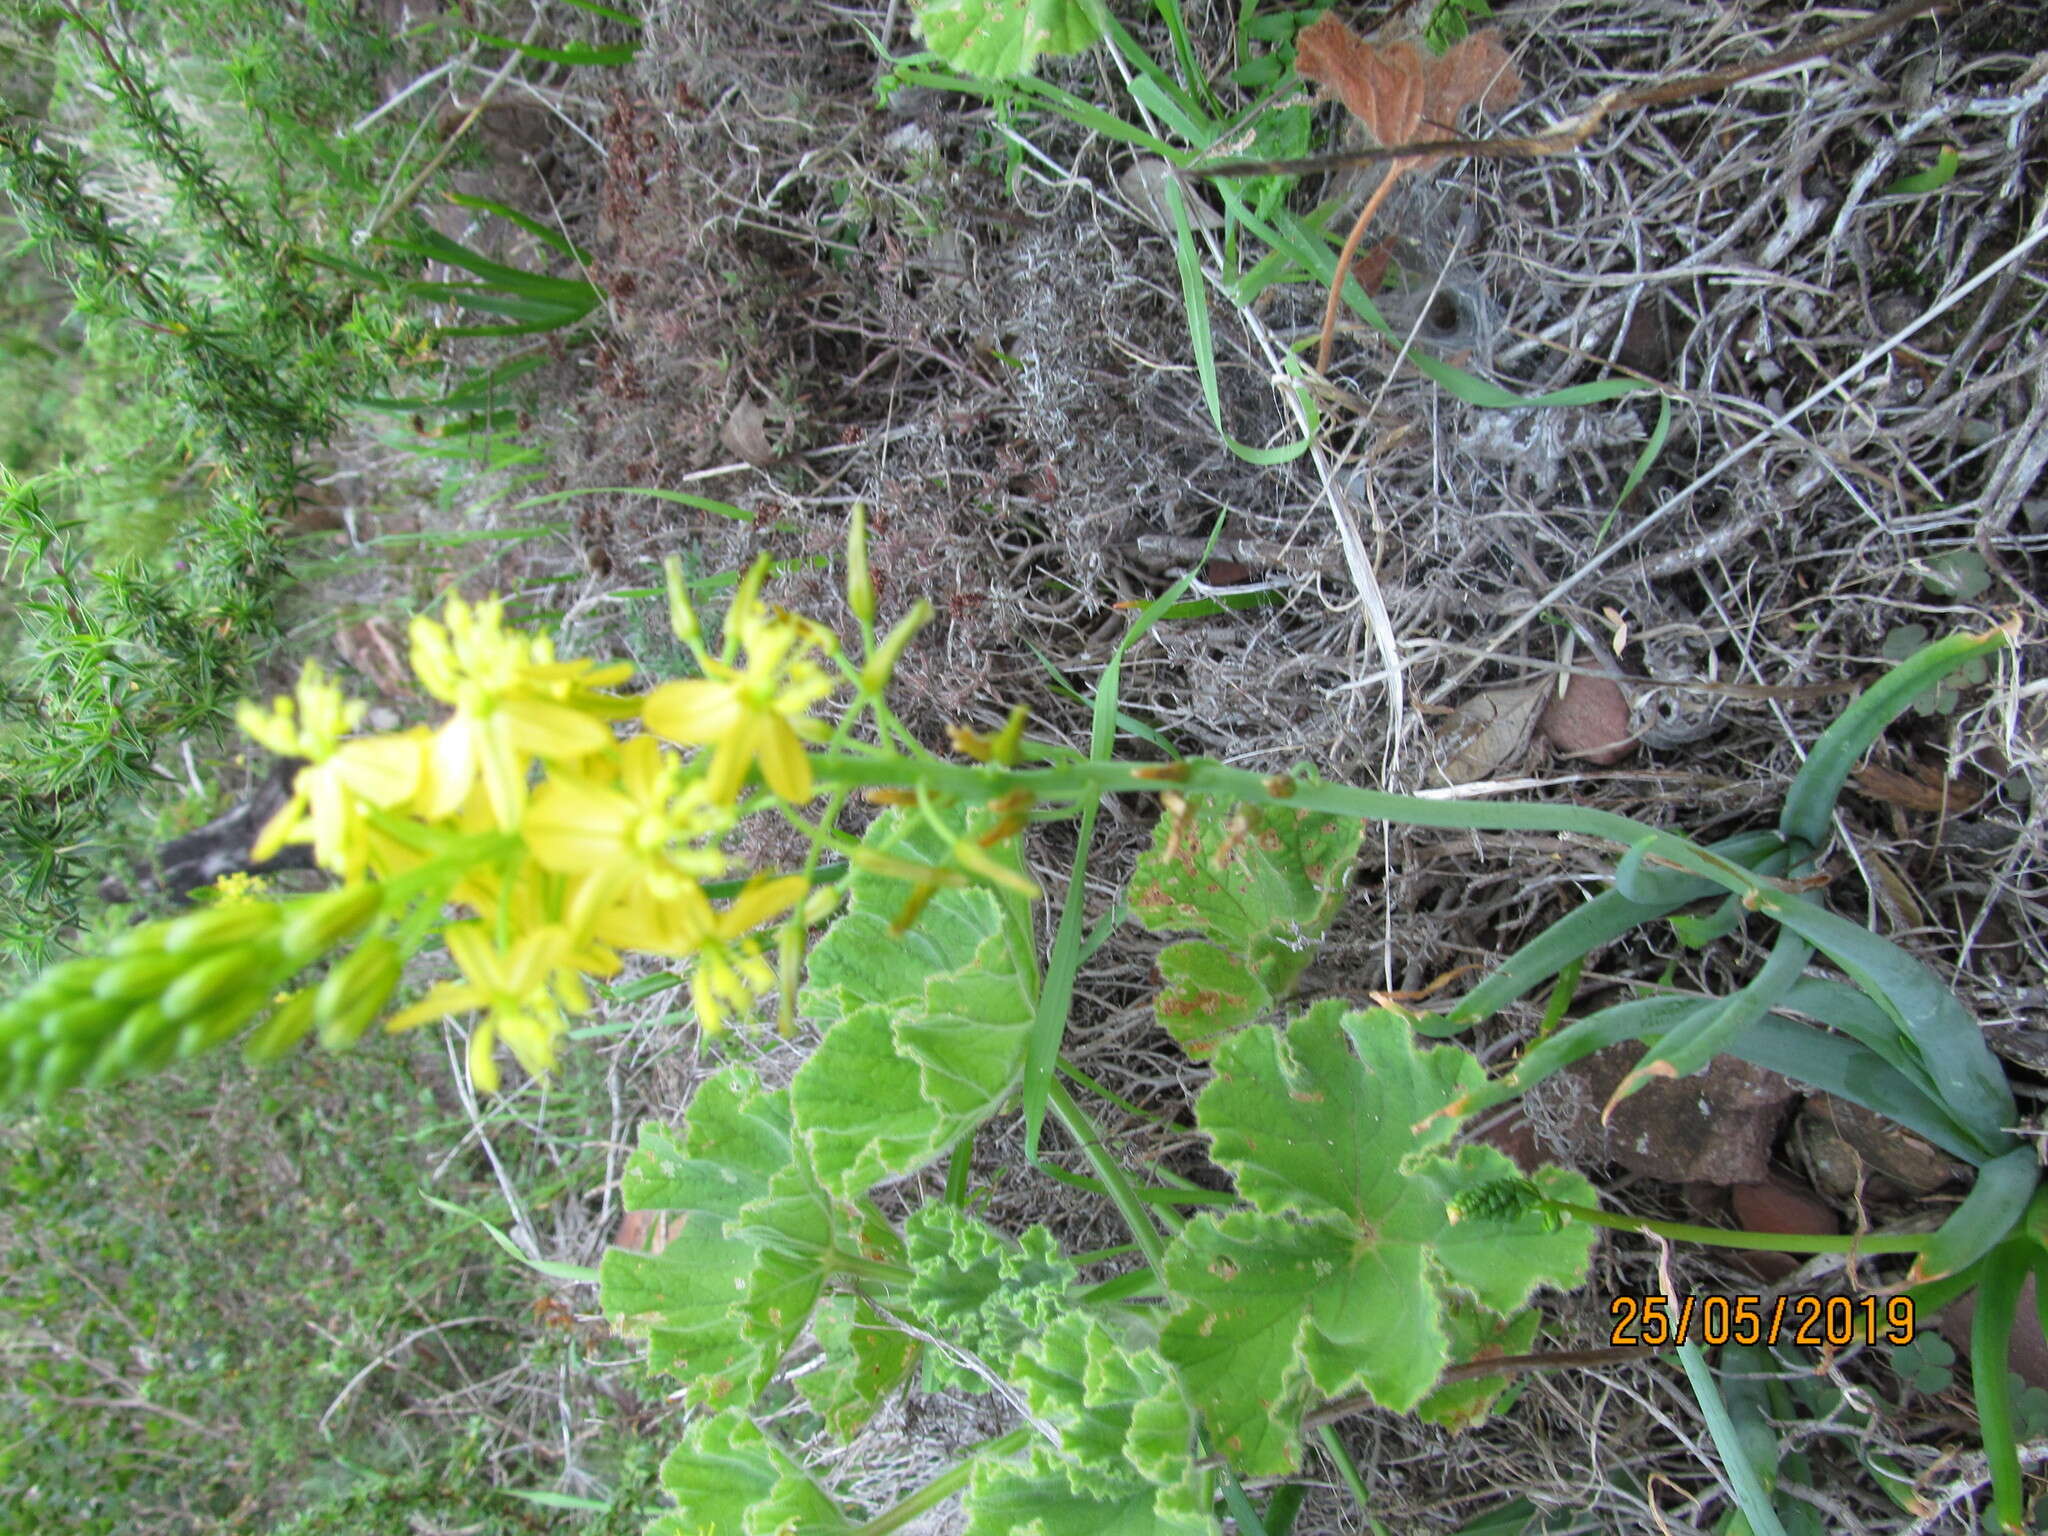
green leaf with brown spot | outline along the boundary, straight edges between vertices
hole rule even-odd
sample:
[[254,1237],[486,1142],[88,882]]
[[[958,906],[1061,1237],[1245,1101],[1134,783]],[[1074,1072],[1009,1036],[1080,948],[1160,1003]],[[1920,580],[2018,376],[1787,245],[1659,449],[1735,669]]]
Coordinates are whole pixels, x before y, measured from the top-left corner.
[[1162,1023],[1192,1055],[1205,1054],[1219,1038],[1260,1016],[1289,996],[1342,902],[1363,832],[1355,818],[1300,811],[1281,805],[1238,805],[1199,796],[1161,818],[1150,850],[1138,860],[1127,895],[1133,915],[1154,931],[1191,931],[1200,937],[1170,946],[1159,956],[1164,987],[1156,1005]]

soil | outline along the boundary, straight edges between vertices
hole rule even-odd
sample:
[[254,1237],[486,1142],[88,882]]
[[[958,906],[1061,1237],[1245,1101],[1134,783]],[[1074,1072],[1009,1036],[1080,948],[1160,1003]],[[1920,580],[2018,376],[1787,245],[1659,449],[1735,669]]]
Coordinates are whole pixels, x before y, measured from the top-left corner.
[[[1172,246],[1128,176],[1134,156],[1057,118],[920,88],[879,95],[876,47],[915,48],[900,5],[653,4],[630,68],[576,73],[504,128],[494,162],[592,253],[608,316],[589,347],[560,348],[529,408],[548,478],[522,491],[629,486],[686,491],[743,508],[741,522],[626,493],[568,501],[565,532],[412,572],[413,581],[493,585],[561,618],[563,651],[675,667],[655,586],[664,554],[715,574],[767,552],[788,565],[777,598],[830,624],[845,618],[835,567],[850,507],[866,504],[884,616],[926,598],[939,615],[899,672],[901,714],[929,741],[1027,704],[1039,735],[1085,746],[1088,694],[1129,614],[1193,564],[1221,518],[1206,584],[1268,591],[1267,605],[1159,626],[1126,663],[1122,707],[1192,753],[1411,791],[1456,778],[1612,810],[1710,839],[1771,823],[1806,749],[1913,622],[1936,634],[2019,616],[2040,634],[2048,453],[2047,57],[2001,5],[1908,26],[1844,57],[1614,123],[1575,157],[1450,163],[1408,178],[1375,227],[1392,241],[1387,308],[1447,359],[1521,397],[1617,377],[1650,387],[1591,405],[1500,410],[1463,404],[1369,331],[1341,333],[1314,449],[1287,465],[1254,465],[1229,451],[1203,405]],[[2043,962],[2040,645],[1886,733],[1840,813],[1828,898],[1939,967],[1987,1027],[2022,1040],[2048,1028]],[[1450,1531],[1515,1492],[1607,1531],[1706,1531],[1726,1508],[1684,1378],[1666,1361],[1539,1375],[1509,1415],[1461,1438],[1377,1413],[1344,1424],[1378,1519],[1400,1532]],[[1487,965],[1601,885],[1602,851],[1553,838],[1464,836],[1374,830],[1347,914],[1306,981],[1307,995],[1419,990],[1455,967]],[[1826,25],[1803,7],[1694,0],[1495,4],[1525,91],[1495,127],[1534,132],[1616,86],[1748,60]],[[1093,963],[1066,1040],[1074,1060],[1124,1096],[1181,1115],[1201,1078],[1151,1018],[1151,938],[1128,926]],[[1272,288],[1242,314],[1210,292],[1223,422],[1241,443],[1275,445],[1299,434],[1275,350],[1313,341],[1323,294],[1304,282]],[[916,1398],[866,1435],[842,1490],[881,1502],[1002,1418],[990,1402]],[[1761,961],[1755,926],[1696,954],[1640,933],[1593,957],[1583,996],[1650,979],[1725,995]],[[1937,1513],[1976,1488],[1951,1404],[1900,1398],[1880,1431]],[[1546,1348],[1603,1344],[1609,1298],[1656,1288],[1659,1253],[1642,1241],[1607,1242],[1588,1291],[1552,1303]],[[1454,728],[1484,694],[1539,685],[1551,699],[1577,674],[1593,722],[1503,732],[1478,770]],[[979,1147],[998,1223],[1046,1221],[1081,1248],[1120,1240],[1099,1211],[999,1178],[1021,1150],[1000,1126]],[[614,1046],[630,1108],[674,1118],[709,1061],[647,1031]],[[1566,1116],[1536,1117],[1545,1154],[1580,1165],[1624,1209],[1684,1217],[1682,1191],[1622,1169]],[[1908,1528],[1839,1443],[1810,1444],[1821,1525],[1840,1531]],[[1149,834],[1144,811],[1109,814],[1094,854],[1100,908]],[[1227,94],[1236,5],[1187,4],[1194,53]],[[1788,1131],[1792,1108],[1729,1182],[1812,1184]],[[1123,85],[1100,54],[1043,64],[1053,84],[1129,112]],[[1356,1530],[1358,1509],[1319,1461],[1298,1532]],[[1679,1289],[1755,1289],[1756,1279],[1697,1249],[1668,1261]],[[1471,1041],[1489,1060],[1513,1052],[1539,1020],[1540,997]],[[1136,1155],[1198,1167],[1200,1142],[1130,1123]],[[1948,143],[1961,168],[1937,194],[1886,192]],[[1828,1199],[1847,1221],[1883,1224],[1954,1196],[1874,1207],[1855,1191]],[[1896,1396],[1883,1362],[1850,1354],[1823,1363],[1843,1384]],[[518,526],[508,500],[455,509],[469,527]],[[2029,1125],[2048,1077],[2010,1052]],[[1151,7],[1121,7],[1143,42],[1171,56]],[[1296,208],[1369,190],[1339,177],[1296,193]],[[1052,834],[1035,853],[1053,889],[1071,851]],[[1808,1267],[1788,1285],[1841,1283]]]

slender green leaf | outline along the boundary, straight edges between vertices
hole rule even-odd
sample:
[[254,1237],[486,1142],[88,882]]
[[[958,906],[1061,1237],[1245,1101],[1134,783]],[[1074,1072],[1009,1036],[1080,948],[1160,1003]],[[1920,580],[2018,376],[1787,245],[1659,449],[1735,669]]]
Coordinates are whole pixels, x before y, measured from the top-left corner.
[[[1078,972],[1084,920],[1085,876],[1101,792],[1093,789],[1082,798],[1076,848],[1054,942],[1039,995],[1024,1058],[1021,1090],[1027,1160],[1036,1165],[1038,1141]],[[1089,761],[1106,762],[1113,756],[1122,663],[1127,652],[1184,592],[1220,537],[1228,515],[1224,512],[1213,525],[1199,560],[1164,592],[1142,610],[1114,649],[1099,681],[1092,712]]]
[[1947,185],[1956,175],[1960,162],[1959,153],[1953,145],[1943,145],[1937,153],[1936,163],[1927,170],[1902,176],[1887,184],[1880,192],[1880,196],[1907,195],[1924,195],[1938,190]]
[[506,38],[465,27],[463,31],[485,46],[508,50],[537,61],[575,66],[618,67],[630,62],[638,52],[638,44],[624,43],[607,45],[575,44],[553,47]]
[[596,1283],[600,1272],[594,1268],[536,1259],[529,1257],[507,1233],[478,1214],[420,1190],[419,1194],[428,1204],[444,1212],[474,1223],[485,1231],[494,1242],[521,1264],[552,1279],[575,1283]]
[[1973,1189],[1932,1238],[1916,1260],[1908,1279],[1912,1283],[1921,1283],[1955,1273],[1975,1262],[2011,1233],[2026,1212],[2040,1182],[2040,1164],[2031,1145],[2019,1147],[1981,1166]]
[[2002,1529],[2017,1536],[2025,1530],[2026,1502],[2017,1450],[2008,1377],[2010,1345],[2019,1292],[2030,1265],[2026,1247],[2016,1242],[2001,1244],[1988,1255],[1971,1326],[1971,1363],[1972,1391],[1991,1476],[1993,1513]]
[[1689,1016],[1685,1022],[1670,1029],[1627,1073],[1609,1100],[1608,1110],[1656,1078],[1684,1077],[1696,1072],[1733,1045],[1748,1028],[1783,1001],[1813,953],[1811,946],[1791,932],[1781,930],[1769,957],[1754,978],[1729,997]]
[[1717,1382],[1699,1346],[1689,1342],[1678,1346],[1680,1360],[1722,1462],[1723,1472],[1742,1515],[1749,1520],[1754,1536],[1788,1536],[1754,1467],[1747,1456],[1740,1432],[1730,1417]]
[[1861,695],[1821,734],[1787,792],[1779,828],[1788,844],[1810,857],[1830,839],[1834,805],[1852,770],[1881,733],[1919,697],[1963,667],[2013,643],[2012,631],[2001,628],[1975,634],[1959,633],[1934,642],[1894,667]]
[[590,253],[575,244],[553,226],[491,198],[451,190],[446,194],[450,201],[460,206],[478,209],[495,214],[538,238],[565,257],[587,267],[593,259]]
[[[1716,885],[1696,876],[1680,874],[1649,892],[1656,898],[1648,903],[1633,900],[1619,890],[1609,891],[1578,906],[1513,953],[1458,1003],[1441,1025],[1428,1025],[1427,1033],[1454,1032],[1488,1016],[1531,989],[1554,977],[1565,965],[1584,958],[1639,925],[1657,919],[1690,902],[1714,893]],[[1745,867],[1764,867],[1767,860],[1782,850],[1782,840],[1774,833],[1744,833],[1712,845],[1710,852]]]
[[522,510],[556,503],[577,497],[591,495],[642,495],[703,511],[731,520],[755,522],[755,515],[721,500],[655,487],[620,486],[616,487],[583,487],[535,496],[514,504],[513,510]]
[[1970,1012],[1930,970],[1899,947],[1864,928],[1809,901],[1773,891],[1757,900],[1758,909],[1795,931],[1840,966],[1862,990],[1888,1012],[1913,1041],[1937,1091],[1958,1120],[1991,1149],[2014,1145],[2008,1130],[2019,1118],[2005,1074]]

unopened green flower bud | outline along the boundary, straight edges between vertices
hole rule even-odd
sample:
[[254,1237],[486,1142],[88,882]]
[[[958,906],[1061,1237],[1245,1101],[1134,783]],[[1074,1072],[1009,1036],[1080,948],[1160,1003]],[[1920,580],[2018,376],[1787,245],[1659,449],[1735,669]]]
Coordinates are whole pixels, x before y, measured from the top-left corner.
[[188,961],[188,968],[161,993],[161,1005],[166,1015],[173,1020],[186,1020],[222,1001],[248,984],[251,977],[251,956],[239,949],[208,955],[194,963]]
[[1010,890],[1031,900],[1039,899],[1042,893],[1036,883],[1016,869],[993,857],[970,837],[955,840],[951,850],[954,861],[966,870],[983,880]]
[[175,1055],[181,1027],[168,1017],[158,1003],[145,1003],[133,1009],[95,1063],[88,1080],[96,1085],[123,1077],[146,1074],[165,1064]]
[[802,905],[802,923],[807,928],[816,927],[824,923],[838,908],[844,899],[844,890],[840,883],[814,886],[807,894]]
[[266,1020],[248,1035],[242,1046],[243,1060],[250,1065],[268,1064],[280,1060],[300,1043],[313,1028],[316,994],[313,989],[301,989],[289,995]]
[[866,506],[856,502],[850,520],[847,539],[846,594],[849,608],[862,626],[873,626],[876,610],[876,601],[868,559]]
[[46,1109],[61,1092],[78,1084],[93,1061],[94,1051],[91,1043],[73,1040],[44,1053],[37,1073],[35,1090],[38,1101]]
[[920,600],[907,615],[893,627],[863,664],[860,673],[860,680],[863,690],[871,694],[879,694],[885,691],[903,652],[915,636],[931,619],[934,611],[928,601]]
[[360,884],[291,904],[279,941],[286,958],[295,965],[302,965],[352,939],[368,925],[381,909],[384,893],[372,884]]
[[258,982],[230,995],[199,1016],[187,1020],[178,1034],[175,1053],[179,1059],[188,1059],[212,1049],[233,1037],[267,1004],[272,991],[267,984]]
[[138,1001],[157,998],[177,979],[193,968],[193,956],[169,954],[159,949],[149,949],[115,958],[101,967],[94,981],[93,992],[99,998]]
[[65,1003],[46,1012],[41,1021],[40,1032],[44,1041],[50,1043],[73,1041],[97,1042],[103,1040],[117,1029],[129,1010],[129,1005],[121,1001],[89,996]]
[[282,919],[283,908],[274,903],[263,901],[240,901],[211,907],[173,920],[163,926],[160,941],[162,949],[172,953],[198,953],[238,946],[271,934]]
[[672,630],[678,640],[694,652],[701,650],[703,636],[700,622],[687,593],[680,556],[670,555],[662,560]]
[[390,998],[402,971],[402,958],[392,940],[379,936],[364,943],[356,952],[337,964],[322,982],[315,995],[314,1017],[322,1047],[332,1050],[347,1049],[356,1043]]

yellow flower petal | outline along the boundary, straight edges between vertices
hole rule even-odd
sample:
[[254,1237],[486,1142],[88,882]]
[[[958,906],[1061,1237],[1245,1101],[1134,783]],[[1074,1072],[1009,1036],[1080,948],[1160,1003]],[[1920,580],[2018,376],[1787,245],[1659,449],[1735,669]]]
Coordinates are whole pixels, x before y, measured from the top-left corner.
[[420,811],[430,819],[441,820],[453,815],[462,805],[475,781],[477,758],[477,722],[461,715],[447,721],[433,736],[427,759],[427,777],[420,796]]
[[622,795],[555,778],[535,793],[521,824],[521,836],[540,864],[553,873],[575,874],[603,868],[631,855],[625,837],[635,813],[633,803]]
[[476,732],[478,762],[485,791],[499,830],[509,831],[518,825],[525,806],[527,781],[526,759],[511,743],[506,734],[487,723]]
[[428,1022],[488,1006],[489,998],[482,990],[468,983],[445,982],[436,985],[425,997],[392,1016],[384,1026],[387,1032],[395,1034]]
[[492,1054],[496,1036],[495,1025],[487,1021],[478,1025],[471,1035],[467,1052],[467,1062],[471,1081],[480,1092],[493,1095],[498,1092],[501,1082],[499,1071]]
[[342,743],[326,767],[354,794],[383,810],[398,806],[414,798],[423,776],[422,738],[412,735],[363,738]]
[[452,924],[445,930],[444,942],[465,977],[481,989],[492,991],[499,988],[499,972],[497,952],[482,923],[475,922]]
[[753,762],[760,743],[764,721],[761,716],[743,713],[717,742],[705,781],[707,792],[714,803],[727,806],[734,802]]
[[750,880],[729,908],[719,915],[717,926],[721,937],[734,938],[786,912],[808,893],[808,884],[802,876],[792,875],[770,879],[760,878]]
[[506,741],[520,751],[549,760],[579,757],[605,751],[613,747],[615,739],[606,725],[565,704],[524,698],[501,702],[493,717]]
[[756,743],[764,780],[777,797],[792,805],[802,805],[812,798],[812,776],[807,756],[795,732],[784,718],[778,714],[761,717],[758,724]]
[[702,745],[721,739],[733,728],[743,713],[730,684],[700,679],[663,684],[648,695],[642,707],[642,719],[648,729],[667,739],[685,744]]
[[260,863],[272,857],[288,842],[293,841],[293,835],[303,821],[307,807],[304,795],[296,794],[269,819],[259,833],[250,853],[251,863]]

